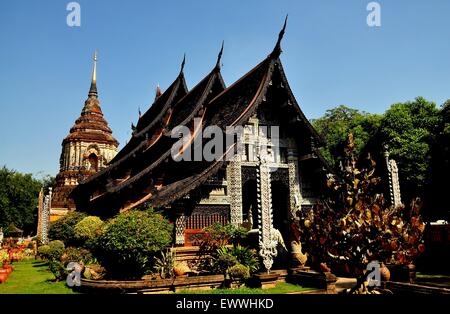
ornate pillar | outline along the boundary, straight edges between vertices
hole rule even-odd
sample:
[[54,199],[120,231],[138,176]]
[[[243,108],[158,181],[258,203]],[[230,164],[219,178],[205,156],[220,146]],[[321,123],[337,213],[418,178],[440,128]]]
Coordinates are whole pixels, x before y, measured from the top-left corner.
[[69,170],[73,169],[74,164],[75,160],[74,149],[74,144],[75,143],[71,142],[69,144]]
[[49,189],[49,194],[45,196],[41,213],[42,213],[40,218],[41,220],[41,224],[40,228],[41,234],[40,233],[41,240],[43,244],[48,244],[48,233],[50,225],[50,212],[51,208],[52,192],[52,188]]
[[272,233],[273,226],[272,225],[273,218],[272,205],[271,188],[270,167],[265,162],[263,163],[259,162],[259,165],[257,169],[257,187],[258,217],[259,243],[260,249],[259,253],[263,260],[263,263],[268,273],[273,265],[273,261],[277,254],[277,242],[273,240]]
[[388,148],[385,144],[384,149],[384,155],[387,169],[387,173],[389,188],[389,199],[392,207],[397,207],[402,205],[400,190],[399,178],[398,173],[398,168],[395,160],[389,158]]
[[227,168],[227,175],[228,193],[230,205],[230,221],[233,225],[237,226],[243,222],[242,203],[242,186],[241,165],[240,156],[238,155],[233,157],[233,159],[229,164]]
[[296,218],[296,212],[301,206],[302,198],[301,194],[300,189],[298,166],[298,161],[296,157],[290,154],[288,157],[288,165],[289,187],[290,209],[291,218]]
[[398,168],[395,160],[391,159],[390,161],[389,159],[389,169],[391,173],[391,179],[392,185],[391,184],[392,205],[395,207],[402,205],[400,190],[399,178],[398,173]]
[[37,236],[42,238],[42,223],[43,211],[44,197],[43,188],[41,188],[38,198],[38,219],[37,232]]
[[178,245],[184,245],[185,241],[185,224],[186,218],[183,212],[182,214],[177,215],[175,223],[175,244]]
[[80,168],[82,165],[82,158],[83,160],[82,152],[83,148],[82,150],[82,144],[81,142],[77,145],[79,145],[78,150],[79,148],[79,155],[78,164]]

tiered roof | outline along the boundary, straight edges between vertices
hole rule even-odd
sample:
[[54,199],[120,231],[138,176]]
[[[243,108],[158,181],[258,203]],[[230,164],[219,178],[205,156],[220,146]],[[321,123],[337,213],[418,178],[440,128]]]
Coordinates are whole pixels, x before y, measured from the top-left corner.
[[[174,161],[171,157],[171,148],[178,139],[171,138],[170,131],[178,125],[185,125],[191,129],[194,139],[197,133],[194,129],[194,118],[200,118],[202,128],[212,125],[218,126],[224,130],[229,126],[245,125],[250,117],[255,113],[258,107],[268,96],[276,94],[280,103],[277,109],[285,112],[286,122],[290,127],[300,131],[299,136],[307,135],[307,142],[321,143],[320,138],[302,112],[291,91],[280,60],[281,44],[286,25],[286,21],[274,49],[266,58],[231,86],[226,89],[220,74],[220,62],[221,50],[216,66],[201,82],[177,102],[166,106],[159,103],[140,119],[136,132],[127,146],[121,151],[108,168],[80,184],[72,194],[77,202],[77,207],[92,211],[99,215],[109,215],[118,210],[126,210],[140,205],[145,202],[149,202],[156,207],[164,206],[182,198],[198,187],[223,166],[225,158],[215,161]],[[170,88],[154,102],[169,98],[166,94]]]

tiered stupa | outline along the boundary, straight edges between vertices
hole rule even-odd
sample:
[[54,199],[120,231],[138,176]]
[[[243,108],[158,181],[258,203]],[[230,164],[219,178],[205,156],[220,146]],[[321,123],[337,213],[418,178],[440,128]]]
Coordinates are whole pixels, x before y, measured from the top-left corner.
[[79,182],[102,169],[106,167],[109,161],[116,155],[119,142],[112,135],[112,131],[103,116],[98,95],[96,81],[96,69],[97,55],[95,51],[94,56],[94,63],[91,83],[87,99],[82,110],[81,115],[76,121],[69,134],[62,142],[62,150],[60,160],[60,170],[56,178],[56,184],[52,198],[51,213],[51,220],[54,220],[70,211],[75,209],[75,205],[68,195]]

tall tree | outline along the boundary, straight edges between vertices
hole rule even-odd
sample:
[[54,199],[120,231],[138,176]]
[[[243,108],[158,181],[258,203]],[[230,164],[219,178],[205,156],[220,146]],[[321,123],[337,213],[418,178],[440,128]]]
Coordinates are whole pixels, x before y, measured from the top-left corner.
[[396,160],[399,167],[399,174],[403,197],[403,201],[407,202],[417,196],[424,197],[424,189],[429,180],[429,166],[431,159],[431,146],[437,133],[440,120],[439,110],[434,102],[428,101],[422,97],[418,97],[413,101],[393,104],[385,113],[381,122],[380,133],[380,141],[384,143],[388,144],[391,157]]
[[0,169],[0,225],[7,233],[10,226],[15,226],[24,230],[25,235],[31,233],[35,230],[37,221],[37,204],[39,192],[43,183],[36,179],[30,174],[23,174],[9,169],[4,166],[4,167]]
[[326,146],[321,149],[321,153],[330,164],[335,166],[342,161],[340,156],[347,139],[347,134],[352,133],[355,137],[355,152],[358,156],[369,141],[376,133],[380,125],[382,117],[381,115],[367,113],[342,105],[326,111],[325,115],[318,119],[312,120],[313,125],[318,132],[326,141]]
[[427,204],[425,214],[430,220],[443,219],[450,221],[450,206],[448,202],[447,195],[449,187],[450,169],[450,100],[446,101],[439,112],[440,119],[436,136],[431,147],[430,180],[430,184],[427,185],[426,204]]

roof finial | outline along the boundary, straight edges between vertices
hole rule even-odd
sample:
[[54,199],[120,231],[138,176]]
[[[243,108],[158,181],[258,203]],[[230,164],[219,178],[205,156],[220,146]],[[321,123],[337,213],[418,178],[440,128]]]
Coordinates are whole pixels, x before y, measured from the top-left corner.
[[91,84],[88,96],[91,97],[91,96],[96,97],[98,96],[96,84],[96,74],[97,56],[97,50],[95,50],[94,53],[94,62],[93,69],[92,73]]
[[186,55],[184,52],[183,60],[181,66],[180,74],[183,73],[184,68],[185,64]]
[[286,16],[283,27],[280,32],[278,38],[277,42],[271,55],[275,57],[277,57],[281,54],[282,50],[281,49],[281,41],[283,38],[285,31],[287,23],[288,15],[286,15]]
[[159,98],[162,94],[162,91],[158,82],[155,92],[155,100]]
[[220,68],[221,57],[222,57],[224,45],[224,41],[223,39],[221,49],[218,55],[216,64],[216,68]]

